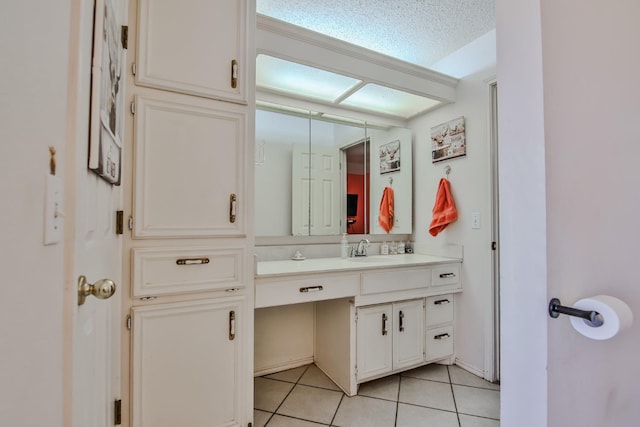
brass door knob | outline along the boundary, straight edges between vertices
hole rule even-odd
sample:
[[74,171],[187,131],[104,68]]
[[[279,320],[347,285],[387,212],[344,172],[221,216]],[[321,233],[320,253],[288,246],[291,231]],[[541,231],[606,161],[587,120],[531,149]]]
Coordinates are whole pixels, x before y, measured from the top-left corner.
[[92,295],[99,299],[108,299],[116,292],[116,285],[111,279],[103,279],[99,280],[93,284],[89,284],[85,276],[80,276],[78,280],[78,305],[83,305],[87,296]]

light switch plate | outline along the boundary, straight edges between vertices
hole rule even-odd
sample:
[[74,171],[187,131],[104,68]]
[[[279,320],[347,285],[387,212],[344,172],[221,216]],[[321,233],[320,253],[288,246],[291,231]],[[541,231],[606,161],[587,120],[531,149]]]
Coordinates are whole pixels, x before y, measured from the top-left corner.
[[63,237],[63,208],[62,181],[59,177],[52,175],[47,175],[45,189],[45,207],[44,230],[44,245],[55,244],[61,242]]
[[481,227],[481,214],[478,212],[473,212],[472,215],[472,229],[480,229]]

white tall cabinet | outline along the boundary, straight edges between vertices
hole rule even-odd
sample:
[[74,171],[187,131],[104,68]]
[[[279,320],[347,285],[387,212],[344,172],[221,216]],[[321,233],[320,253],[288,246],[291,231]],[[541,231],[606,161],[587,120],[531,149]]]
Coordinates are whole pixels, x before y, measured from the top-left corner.
[[125,262],[123,304],[129,317],[122,320],[127,330],[123,344],[123,424],[135,427],[173,427],[179,425],[194,427],[247,426],[252,421],[253,407],[253,212],[254,65],[255,0],[130,0],[129,58],[126,95],[131,104],[124,153],[123,184],[127,200],[124,213]]

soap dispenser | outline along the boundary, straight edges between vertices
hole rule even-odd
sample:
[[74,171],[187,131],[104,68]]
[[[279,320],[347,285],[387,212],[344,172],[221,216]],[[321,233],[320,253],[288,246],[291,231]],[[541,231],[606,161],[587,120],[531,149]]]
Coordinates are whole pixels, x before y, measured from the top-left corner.
[[341,258],[344,259],[348,258],[349,254],[349,247],[346,233],[343,233],[342,239],[341,242]]

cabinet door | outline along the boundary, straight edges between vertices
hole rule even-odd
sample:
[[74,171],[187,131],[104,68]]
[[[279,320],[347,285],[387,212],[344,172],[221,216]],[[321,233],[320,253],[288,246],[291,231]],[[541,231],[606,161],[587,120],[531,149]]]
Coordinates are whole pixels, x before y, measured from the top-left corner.
[[247,60],[246,38],[247,0],[211,0],[207,1],[187,0],[140,0],[138,11],[138,31],[136,83],[140,85],[235,102],[246,102]]
[[244,396],[251,391],[242,389],[242,355],[244,298],[229,298],[133,308],[132,393],[132,427],[170,427],[181,426],[198,427],[235,426],[244,425],[241,416]]
[[424,342],[425,324],[424,303],[424,299],[417,299],[393,304],[394,321],[393,344],[393,366],[394,370],[421,364],[424,360]]
[[136,97],[135,133],[134,234],[135,238],[192,237],[212,237],[228,235],[242,235],[245,231],[245,183],[244,170],[246,127],[247,120],[245,108],[231,104],[183,96],[157,93],[154,99],[144,96]]
[[364,379],[392,371],[392,341],[393,329],[392,304],[384,304],[386,305],[371,306],[358,309],[357,318],[357,366],[358,372],[357,376],[358,380]]

